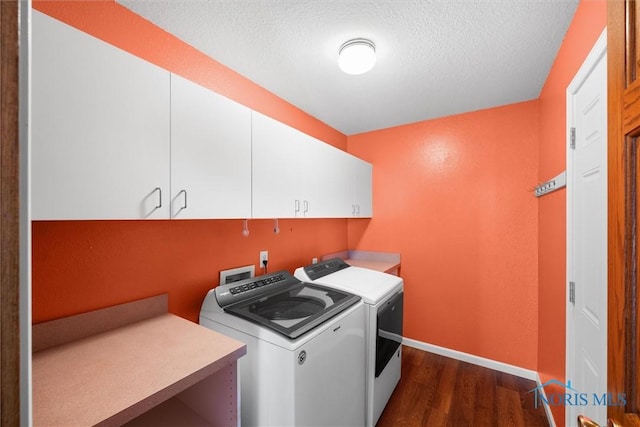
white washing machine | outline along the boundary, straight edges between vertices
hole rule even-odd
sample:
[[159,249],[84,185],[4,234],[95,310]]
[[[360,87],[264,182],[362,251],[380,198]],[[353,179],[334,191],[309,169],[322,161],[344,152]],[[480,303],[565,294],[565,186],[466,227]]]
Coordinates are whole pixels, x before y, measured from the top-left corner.
[[365,321],[364,325],[366,354],[365,360],[367,400],[366,401],[366,426],[374,426],[382,413],[401,376],[401,360],[403,324],[403,281],[400,277],[373,270],[351,266],[339,258],[329,260],[296,269],[295,276],[301,280],[325,285],[361,296],[365,304]]
[[362,363],[365,357],[365,338],[361,327],[364,320],[364,306],[360,296],[317,284],[303,283],[284,270],[219,286],[209,291],[203,303],[200,314],[200,324],[243,342],[247,345],[247,354],[239,360],[241,426],[362,426],[365,422],[365,369]]

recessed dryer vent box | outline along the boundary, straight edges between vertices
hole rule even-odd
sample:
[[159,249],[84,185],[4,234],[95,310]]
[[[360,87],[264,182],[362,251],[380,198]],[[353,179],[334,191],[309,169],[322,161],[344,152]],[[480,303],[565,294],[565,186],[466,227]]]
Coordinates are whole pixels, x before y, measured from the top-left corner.
[[249,278],[256,276],[255,275],[255,266],[253,265],[246,266],[225,270],[220,271],[220,279],[219,284],[222,285],[235,282]]

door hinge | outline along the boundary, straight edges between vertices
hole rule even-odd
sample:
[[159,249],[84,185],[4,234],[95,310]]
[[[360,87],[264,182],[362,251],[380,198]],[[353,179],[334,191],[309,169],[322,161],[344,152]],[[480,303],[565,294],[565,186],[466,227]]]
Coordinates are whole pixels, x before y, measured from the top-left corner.
[[575,304],[575,282],[571,281],[569,283],[569,300],[574,306]]
[[576,129],[575,127],[571,127],[570,130],[570,147],[571,149],[575,149],[576,147]]

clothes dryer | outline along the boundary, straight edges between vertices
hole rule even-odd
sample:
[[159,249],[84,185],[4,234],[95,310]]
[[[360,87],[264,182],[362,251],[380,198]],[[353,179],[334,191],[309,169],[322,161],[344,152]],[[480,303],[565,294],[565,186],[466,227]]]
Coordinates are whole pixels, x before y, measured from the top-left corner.
[[365,319],[363,327],[365,335],[365,366],[367,426],[374,426],[382,413],[401,376],[401,363],[403,324],[403,281],[400,277],[369,269],[351,266],[341,259],[335,258],[296,269],[294,274],[299,280],[320,284],[361,296],[365,306]]

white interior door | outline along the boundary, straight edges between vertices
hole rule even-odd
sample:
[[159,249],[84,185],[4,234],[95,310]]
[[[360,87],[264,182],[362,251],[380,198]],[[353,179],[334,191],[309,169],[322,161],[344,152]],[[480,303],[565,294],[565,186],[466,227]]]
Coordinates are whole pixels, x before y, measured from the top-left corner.
[[575,129],[575,148],[569,147],[567,153],[567,317],[567,381],[571,381],[571,387],[578,392],[586,394],[587,405],[566,405],[567,426],[576,425],[577,414],[583,414],[606,426],[607,404],[599,402],[593,396],[601,397],[607,393],[607,76],[606,29],[567,89],[567,120],[569,140],[571,133],[571,127]]

